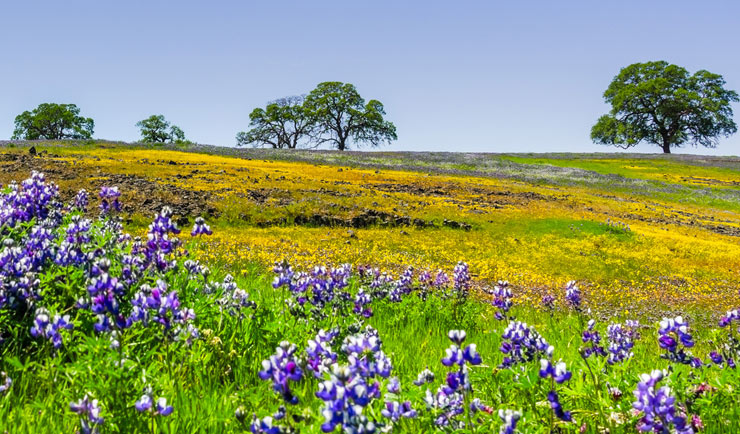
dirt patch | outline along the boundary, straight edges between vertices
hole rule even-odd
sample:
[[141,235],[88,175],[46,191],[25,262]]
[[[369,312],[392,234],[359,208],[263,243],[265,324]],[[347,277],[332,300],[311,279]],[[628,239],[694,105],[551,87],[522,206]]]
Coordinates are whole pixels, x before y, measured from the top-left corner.
[[91,182],[96,191],[104,185],[117,186],[126,196],[127,200],[123,200],[123,211],[130,214],[138,213],[146,215],[151,215],[160,211],[164,206],[168,206],[172,209],[174,214],[183,217],[194,217],[198,216],[217,217],[220,213],[211,203],[211,193],[206,191],[187,190],[170,184],[156,182],[139,176],[124,174],[103,175],[106,179],[96,179]]
[[284,226],[288,225],[322,227],[344,227],[358,229],[376,226],[381,227],[409,227],[426,228],[445,227],[469,231],[473,226],[464,222],[455,221],[445,219],[440,226],[434,222],[418,218],[393,214],[382,211],[366,208],[351,216],[347,217],[318,213],[297,215],[292,218],[292,222],[286,217],[266,221],[256,222],[255,225],[259,227]]
[[[47,179],[60,184],[60,195],[63,201],[70,200],[82,187],[94,195],[103,185],[118,186],[123,196],[122,204],[123,212],[130,215],[135,214],[152,215],[160,211],[165,206],[171,207],[175,215],[181,216],[181,222],[186,221],[188,217],[202,216],[217,217],[219,212],[211,203],[211,192],[188,190],[170,184],[158,182],[134,175],[101,173],[82,170],[84,165],[78,165],[73,162],[58,159],[56,155],[43,151],[39,153],[25,152],[16,152],[0,153],[0,182],[4,185],[14,180],[19,181],[27,178],[34,169],[45,174]],[[179,176],[192,176],[192,174]]]

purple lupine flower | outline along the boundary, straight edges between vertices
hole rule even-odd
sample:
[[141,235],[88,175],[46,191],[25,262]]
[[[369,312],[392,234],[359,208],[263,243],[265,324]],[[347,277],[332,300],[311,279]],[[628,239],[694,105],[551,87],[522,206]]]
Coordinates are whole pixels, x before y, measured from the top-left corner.
[[639,336],[637,329],[640,325],[635,321],[628,321],[624,325],[619,323],[611,324],[607,327],[607,332],[608,348],[609,354],[607,360],[609,364],[613,364],[620,363],[633,357],[632,349],[634,346],[634,342]]
[[353,312],[366,318],[370,318],[372,315],[372,309],[369,305],[372,301],[371,295],[360,288],[358,290],[354,300],[354,305]]
[[671,389],[667,386],[658,387],[658,383],[667,375],[661,370],[655,370],[648,374],[641,374],[639,382],[634,392],[636,400],[633,404],[633,408],[641,412],[643,416],[638,423],[638,430],[643,431],[652,431],[657,433],[672,432],[671,427],[679,434],[693,434],[693,428],[688,424],[685,416],[680,413],[676,406],[675,397],[671,396]]
[[494,288],[488,292],[493,296],[492,305],[498,309],[495,315],[496,319],[500,320],[504,320],[512,305],[512,294],[508,281],[498,281]]
[[680,315],[674,318],[664,318],[660,323],[658,340],[660,347],[669,352],[660,356],[669,360],[686,364],[695,364],[695,360],[685,349],[693,347],[694,343],[692,337],[689,333],[688,324]]
[[101,409],[97,399],[90,400],[87,394],[77,402],[70,402],[70,409],[74,412],[80,415],[81,421],[81,432],[85,434],[98,433],[98,426],[103,424],[104,420],[100,415]]
[[576,310],[580,310],[582,300],[581,296],[581,292],[576,283],[576,281],[569,281],[566,285],[566,301]]
[[61,348],[63,341],[60,332],[63,329],[71,330],[75,327],[70,321],[69,315],[56,315],[50,319],[49,312],[43,308],[38,308],[36,311],[34,321],[30,331],[31,335],[36,338],[43,338],[49,340],[55,349]]
[[349,366],[353,374],[358,374],[363,377],[371,378],[375,376],[386,378],[390,376],[392,368],[392,364],[390,360],[381,349],[382,343],[377,335],[377,331],[368,326],[364,332],[354,335],[348,336],[344,341],[341,348],[348,357]]
[[301,369],[295,356],[296,346],[286,341],[282,341],[276,349],[276,353],[266,360],[261,363],[263,368],[259,373],[259,377],[263,380],[271,380],[273,383],[273,389],[281,395],[285,402],[294,405],[298,403],[298,399],[291,390],[289,382],[297,382],[301,380],[303,374]]
[[428,383],[433,383],[435,379],[434,373],[427,367],[418,374],[417,379],[412,382],[417,386],[421,386]]
[[363,409],[371,403],[373,399],[380,397],[380,388],[377,382],[368,383],[369,378],[356,374],[349,366],[334,364],[331,370],[330,378],[320,383],[316,396],[325,402],[325,406],[322,412],[325,422],[320,426],[323,432],[332,432],[339,425],[344,432],[373,433],[376,429],[375,423],[369,420],[363,413]]
[[458,299],[466,299],[468,296],[471,281],[468,264],[460,260],[453,270],[453,292]]
[[444,271],[440,269],[437,272],[434,279],[433,286],[438,289],[443,288],[447,286],[450,280],[448,276]]
[[330,366],[337,362],[337,354],[333,351],[331,346],[332,342],[339,332],[339,328],[335,328],[327,332],[322,329],[317,334],[315,338],[309,340],[306,350],[307,357],[306,364],[308,369],[313,372],[316,378],[321,378],[325,372],[329,372]]
[[250,432],[257,434],[279,434],[283,432],[282,427],[274,424],[274,418],[270,416],[267,416],[261,419],[254,415],[252,423],[250,426]]
[[460,344],[461,346],[467,336],[464,330],[450,330],[448,333],[448,337],[454,344],[449,347],[446,351],[446,356],[442,359],[442,363],[446,366],[451,366],[455,364],[462,365],[468,363],[472,365],[479,365],[481,362],[481,358],[476,349],[476,344],[471,344],[462,349],[458,348]]
[[498,411],[498,415],[502,422],[502,425],[500,429],[499,434],[514,434],[516,431],[516,426],[521,417],[521,412],[508,409],[501,409]]
[[400,380],[396,377],[392,377],[389,381],[386,387],[387,387],[387,391],[392,394],[399,394],[401,390]]
[[604,347],[600,345],[601,339],[600,333],[594,329],[595,324],[595,320],[592,319],[588,321],[587,328],[582,335],[582,341],[589,345],[581,349],[583,357],[587,359],[593,355],[605,357],[607,353]]
[[191,231],[191,236],[194,237],[202,235],[212,235],[213,232],[202,217],[197,217],[195,220],[194,225]]
[[729,326],[733,322],[740,322],[740,310],[735,309],[733,310],[727,311],[726,315],[722,316],[719,322],[719,327],[725,327]]
[[99,195],[101,200],[100,209],[103,215],[109,214],[113,212],[118,212],[122,209],[118,200],[120,196],[120,192],[117,186],[110,187],[106,186],[102,186]]
[[84,189],[80,189],[76,195],[73,202],[73,207],[76,209],[84,212],[87,208],[89,203],[89,196],[88,192]]
[[439,427],[443,427],[462,428],[462,424],[455,418],[464,413],[465,407],[464,396],[459,390],[453,390],[453,386],[459,386],[454,384],[450,386],[449,381],[452,380],[458,381],[457,377],[453,375],[448,377],[448,383],[440,386],[434,395],[428,388],[426,391],[426,395],[424,399],[428,407],[440,411],[433,423]]
[[216,284],[215,287],[221,289],[221,297],[216,301],[221,311],[226,311],[229,315],[234,316],[244,317],[242,310],[248,308],[256,308],[256,303],[250,300],[247,292],[239,288],[233,277],[229,274],[227,274],[221,283]]
[[154,400],[151,390],[147,388],[142,396],[135,404],[136,410],[140,412],[150,412],[156,416],[168,416],[173,412],[174,408],[171,406],[167,405],[167,399],[163,397],[158,398]]
[[554,348],[531,327],[525,323],[518,321],[511,321],[502,334],[503,341],[500,347],[500,351],[505,354],[503,361],[500,367],[504,368],[514,366],[518,364],[530,362],[541,355],[551,358]]
[[568,371],[565,362],[560,361],[553,365],[551,361],[547,359],[540,359],[540,369],[539,373],[540,377],[544,379],[549,378],[553,378],[559,385],[571,379],[572,373]]
[[549,311],[553,311],[555,308],[555,301],[556,299],[554,295],[550,294],[546,294],[542,296],[541,303],[542,306]]
[[273,282],[273,288],[277,289],[277,288],[290,285],[294,274],[292,267],[286,262],[276,263],[273,268],[273,272],[277,275],[276,276]]
[[553,411],[556,417],[561,420],[568,422],[572,421],[572,417],[570,412],[563,409],[558,396],[557,392],[553,390],[548,393],[548,400]]
[[385,408],[381,410],[381,414],[385,417],[394,421],[396,421],[403,417],[404,418],[415,418],[417,415],[417,411],[412,408],[410,401],[406,401],[402,403],[394,401],[389,401],[385,403]]

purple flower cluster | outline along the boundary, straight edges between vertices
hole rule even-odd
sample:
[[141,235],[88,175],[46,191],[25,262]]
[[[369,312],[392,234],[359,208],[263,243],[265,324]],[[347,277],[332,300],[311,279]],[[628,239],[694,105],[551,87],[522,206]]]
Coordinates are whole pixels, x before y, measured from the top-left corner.
[[607,360],[609,364],[615,364],[620,363],[633,357],[632,349],[636,340],[640,338],[638,333],[639,323],[635,321],[628,320],[623,324],[616,323],[608,325],[607,330],[608,352],[609,352]]
[[0,194],[0,226],[12,228],[18,224],[28,222],[35,218],[40,221],[49,217],[57,205],[58,187],[53,183],[47,183],[43,174],[33,170],[30,178],[26,179],[19,185],[14,182],[7,186],[7,192]]
[[[344,340],[341,349],[347,355],[348,365],[332,364],[328,379],[320,383],[316,396],[325,402],[323,413],[325,420],[321,427],[323,432],[332,432],[338,425],[346,432],[362,432],[371,433],[375,431],[378,425],[363,414],[364,408],[371,404],[374,399],[380,398],[381,385],[379,379],[391,377],[392,363],[382,350],[382,344],[375,330],[368,327],[361,333],[349,336]],[[400,403],[389,399],[382,414],[386,417],[396,420],[401,417],[414,417],[415,413],[408,402]],[[389,381],[389,391],[394,394],[400,392],[400,385],[395,378]]]
[[282,341],[276,349],[276,353],[266,360],[262,362],[262,369],[259,373],[259,377],[263,380],[271,380],[275,391],[279,393],[286,403],[294,405],[298,403],[298,399],[293,393],[290,387],[290,382],[296,382],[302,379],[303,373],[295,356],[296,346],[286,341]]
[[501,320],[507,319],[507,315],[512,305],[512,294],[508,281],[498,281],[494,288],[489,292],[493,297],[492,305],[497,308],[495,315],[496,319]]
[[469,271],[469,265],[461,260],[453,269],[453,295],[454,297],[462,300],[467,299],[469,292],[471,279]]
[[724,328],[725,327],[731,326],[734,321],[740,323],[740,310],[734,309],[727,312],[719,321],[719,326]]
[[570,412],[564,410],[559,400],[559,396],[555,390],[551,390],[548,394],[547,398],[554,413],[557,418],[563,421],[569,422],[572,421],[572,416]]
[[499,434],[514,434],[516,431],[516,426],[521,417],[521,412],[508,409],[501,409],[498,411],[498,415],[502,422],[502,425],[499,431]]
[[503,341],[500,347],[500,351],[505,354],[504,358],[501,365],[502,368],[512,367],[518,364],[530,362],[541,356],[551,357],[554,349],[547,342],[536,330],[525,323],[518,321],[511,321],[502,334]]
[[568,371],[565,362],[561,361],[554,364],[548,359],[540,359],[540,369],[539,374],[542,379],[552,378],[556,383],[561,384],[567,381],[572,377],[572,373]]
[[175,267],[177,261],[170,258],[180,244],[179,239],[174,236],[180,233],[180,230],[172,219],[172,210],[168,207],[164,207],[155,217],[148,230],[147,237],[147,241],[144,247],[137,249],[136,253],[140,252],[144,254],[147,265],[152,264],[160,271],[166,271]]
[[70,409],[74,412],[80,415],[81,421],[81,428],[80,432],[84,434],[98,433],[98,426],[103,424],[104,420],[100,415],[101,409],[96,398],[91,400],[86,394],[83,398],[76,402],[70,402]]
[[601,339],[601,335],[595,328],[595,320],[592,319],[587,322],[587,329],[582,334],[582,339],[583,343],[587,344],[581,351],[583,357],[587,359],[594,355],[604,357],[608,355],[603,345],[600,345]]
[[195,237],[203,235],[212,235],[213,232],[202,217],[197,217],[195,220],[194,225],[191,231],[191,236]]
[[569,281],[566,285],[566,293],[565,298],[568,304],[577,311],[579,311],[581,307],[582,299],[581,292],[575,281]]
[[48,340],[52,343],[54,350],[59,348],[63,345],[62,337],[60,332],[65,329],[71,330],[75,327],[70,321],[69,315],[56,315],[51,319],[49,312],[44,308],[37,308],[33,324],[30,330],[31,335],[36,338],[43,338]]
[[[445,381],[433,396],[428,389],[425,399],[428,407],[436,409],[440,411],[435,420],[435,425],[443,427],[462,427],[463,423],[455,419],[465,412],[465,398],[472,391],[469,376],[469,366],[481,365],[482,361],[475,344],[470,344],[461,349],[466,337],[466,332],[462,330],[449,330],[448,337],[452,343],[445,352],[445,356],[441,361],[444,366],[457,368],[447,373]],[[474,400],[469,407],[470,412],[487,411],[490,409],[478,400]]]
[[[686,349],[694,346],[693,339],[689,332],[688,325],[680,315],[674,318],[665,318],[660,321],[659,334],[658,342],[661,348],[668,352],[662,356],[672,361],[687,364],[697,364],[698,359],[692,358]],[[698,365],[702,364],[699,360]]]
[[85,212],[89,204],[89,196],[88,192],[84,189],[80,189],[76,195],[73,201],[73,208],[79,211]]
[[150,412],[156,416],[168,416],[173,412],[174,408],[167,404],[167,399],[163,397],[158,398],[155,400],[150,388],[146,388],[143,394],[139,400],[135,402],[135,407],[138,412]]
[[118,212],[122,209],[119,201],[120,193],[119,189],[115,186],[111,187],[107,186],[103,186],[99,192],[99,196],[101,200],[100,206],[101,214],[105,215],[110,214],[114,212]]
[[644,432],[651,431],[657,433],[664,433],[675,432],[679,434],[693,434],[693,428],[687,423],[687,419],[676,405],[676,399],[672,396],[670,387],[666,386],[657,387],[666,374],[661,370],[655,370],[648,374],[642,374],[634,394],[636,400],[633,404],[633,408],[643,413],[638,425],[639,430]]
[[221,291],[221,297],[216,301],[222,311],[226,312],[231,316],[236,316],[241,319],[244,318],[243,310],[249,308],[256,308],[256,303],[250,300],[247,292],[239,288],[233,277],[228,273],[224,278],[222,282],[216,285]]
[[177,291],[169,291],[167,284],[164,280],[158,280],[156,286],[143,285],[130,302],[133,307],[129,320],[129,324],[139,322],[146,327],[150,324],[160,324],[166,337],[185,341],[189,345],[199,337],[198,330],[191,323],[195,318],[194,310],[187,308],[181,308]]
[[320,378],[329,371],[331,367],[337,360],[337,354],[333,351],[332,346],[333,341],[339,333],[339,329],[335,328],[327,332],[323,329],[318,332],[315,338],[309,340],[306,350],[307,359],[306,364],[307,368],[314,373],[315,378]]

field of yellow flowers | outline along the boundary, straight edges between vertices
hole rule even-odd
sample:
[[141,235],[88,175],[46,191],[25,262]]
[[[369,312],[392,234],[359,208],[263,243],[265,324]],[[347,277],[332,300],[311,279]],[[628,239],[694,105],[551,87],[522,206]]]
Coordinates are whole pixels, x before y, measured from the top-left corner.
[[26,177],[31,170],[41,170],[56,180],[67,197],[81,187],[95,192],[102,185],[119,185],[130,229],[135,232],[163,205],[170,205],[183,221],[202,214],[216,230],[213,237],[194,247],[201,258],[227,266],[237,273],[257,263],[267,267],[283,259],[302,268],[316,264],[365,264],[395,271],[410,265],[418,269],[450,268],[461,259],[468,262],[477,285],[485,286],[504,279],[517,287],[520,301],[538,303],[542,295],[572,279],[580,281],[592,306],[620,314],[661,312],[672,306],[694,306],[709,313],[723,312],[739,303],[740,265],[740,161],[607,155],[545,155],[341,153],[300,152],[291,155],[272,152],[205,149],[148,148],[110,143],[64,144],[35,144],[33,156],[27,144],[2,148],[0,183]]

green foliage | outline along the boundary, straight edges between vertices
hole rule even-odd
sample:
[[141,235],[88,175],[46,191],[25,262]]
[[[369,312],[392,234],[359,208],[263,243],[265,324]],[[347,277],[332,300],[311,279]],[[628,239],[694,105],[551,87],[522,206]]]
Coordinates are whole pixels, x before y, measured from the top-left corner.
[[94,123],[93,119],[80,116],[80,109],[74,104],[41,103],[35,110],[25,111],[15,118],[15,128],[11,139],[37,140],[42,139],[54,140],[69,139],[88,139],[92,138]]
[[291,96],[268,103],[265,109],[257,108],[250,113],[250,130],[246,132],[239,132],[236,137],[238,146],[251,145],[255,147],[267,146],[277,149],[294,149],[301,146],[306,146],[310,144],[310,136],[315,127],[306,109],[303,104],[304,96]]
[[397,139],[396,128],[391,122],[384,120],[385,111],[382,103],[376,100],[371,100],[366,103],[352,84],[339,82],[322,82],[307,95],[305,103],[317,127],[317,132],[321,137],[318,141],[329,143],[338,150],[346,150],[352,141],[358,146],[366,144],[374,147]]
[[733,113],[730,104],[739,100],[736,92],[723,88],[725,82],[721,75],[702,70],[690,75],[686,69],[663,61],[632,64],[622,69],[604,93],[604,98],[612,107],[609,114],[603,115],[592,128],[591,137],[595,143],[630,148],[644,141],[661,147],[664,153],[688,143],[694,146],[716,147],[719,136],[728,136],[736,132],[737,127],[732,118]]
[[141,136],[141,140],[146,143],[172,143],[179,144],[186,143],[185,135],[182,129],[176,125],[172,125],[167,121],[163,115],[153,115],[148,118],[137,122],[136,126],[140,128]]

